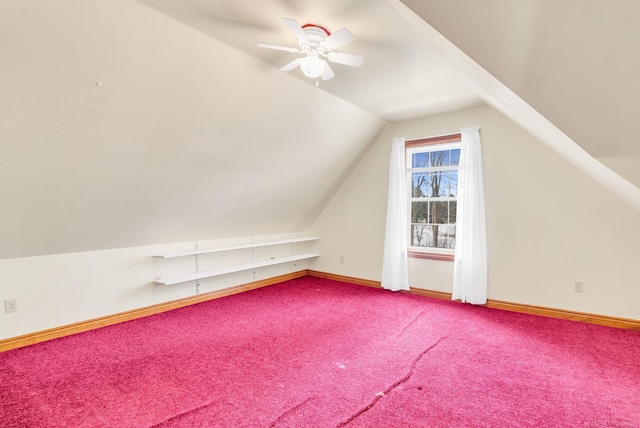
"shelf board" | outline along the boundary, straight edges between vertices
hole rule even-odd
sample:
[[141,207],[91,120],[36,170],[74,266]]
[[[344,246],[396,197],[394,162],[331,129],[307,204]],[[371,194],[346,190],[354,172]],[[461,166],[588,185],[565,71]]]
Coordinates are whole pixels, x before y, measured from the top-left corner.
[[190,281],[242,271],[255,269],[268,266],[308,259],[318,257],[320,254],[307,253],[297,255],[272,259],[221,268],[189,274],[170,277],[157,279],[154,284],[161,285],[168,285]]
[[152,256],[158,258],[172,258],[219,252],[229,251],[234,250],[269,246],[311,241],[319,240],[321,238],[315,237],[303,237],[297,238],[283,240],[260,242],[251,243],[205,249],[202,249],[187,251],[156,255]]

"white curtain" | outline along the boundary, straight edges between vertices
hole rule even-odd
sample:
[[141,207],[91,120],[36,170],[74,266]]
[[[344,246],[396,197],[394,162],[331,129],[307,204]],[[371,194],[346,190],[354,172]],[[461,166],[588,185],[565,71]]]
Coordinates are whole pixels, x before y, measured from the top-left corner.
[[405,164],[405,138],[394,138],[390,157],[388,199],[382,272],[382,287],[394,291],[409,290],[407,253],[408,225],[408,219],[407,210],[408,206],[407,193],[407,182]]
[[485,304],[487,297],[487,266],[486,233],[482,168],[481,144],[479,128],[461,129],[461,149],[458,178],[458,192],[455,252],[452,299],[473,304]]

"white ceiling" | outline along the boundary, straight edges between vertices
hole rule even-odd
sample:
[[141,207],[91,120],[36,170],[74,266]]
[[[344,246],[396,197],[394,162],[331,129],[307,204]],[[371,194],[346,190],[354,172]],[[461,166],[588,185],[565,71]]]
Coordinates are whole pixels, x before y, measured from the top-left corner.
[[[402,0],[402,2],[545,117],[594,157],[601,158],[639,154],[640,148],[636,136],[640,134],[640,96],[640,30],[634,18],[640,11],[640,2],[633,0],[606,2],[599,0],[533,0],[525,2],[506,0],[488,0],[484,2],[454,2],[439,0]],[[486,102],[471,87],[415,30],[398,11],[395,0],[267,0],[260,1],[205,0],[138,0],[154,9],[278,69],[299,55],[256,47],[259,42],[296,47],[295,38],[282,21],[283,17],[297,19],[301,24],[314,23],[335,31],[346,26],[357,40],[339,50],[365,56],[365,64],[360,70],[341,65],[332,65],[337,78],[320,84],[320,88],[388,121],[393,121],[479,105]],[[316,81],[307,78],[297,68],[289,73],[312,86]]]
[[[278,69],[300,55],[256,47],[258,43],[265,43],[298,47],[295,38],[282,21],[284,17],[296,19],[302,25],[309,23],[320,25],[334,32],[345,26],[354,34],[355,41],[337,51],[365,56],[365,63],[361,69],[332,63],[336,77],[328,81],[320,81],[319,89],[331,93],[388,121],[392,121],[442,112],[483,104],[482,100],[433,48],[419,39],[413,30],[387,0],[327,0],[320,2],[316,0],[271,0],[251,1],[223,0],[138,0],[150,7],[260,60],[272,67]],[[305,77],[298,68],[288,73],[314,86],[316,80]],[[224,58],[220,58],[220,66],[224,66]]]

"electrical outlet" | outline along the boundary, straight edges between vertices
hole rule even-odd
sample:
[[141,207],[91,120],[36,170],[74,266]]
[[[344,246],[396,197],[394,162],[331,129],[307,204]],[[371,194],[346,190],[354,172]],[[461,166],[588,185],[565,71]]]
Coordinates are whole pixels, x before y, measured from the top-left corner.
[[341,255],[340,258],[340,263],[344,263],[344,256]]
[[17,300],[15,299],[11,299],[9,300],[5,300],[4,303],[5,309],[5,313],[8,313],[17,312]]
[[583,292],[583,281],[574,281],[574,291],[577,292]]

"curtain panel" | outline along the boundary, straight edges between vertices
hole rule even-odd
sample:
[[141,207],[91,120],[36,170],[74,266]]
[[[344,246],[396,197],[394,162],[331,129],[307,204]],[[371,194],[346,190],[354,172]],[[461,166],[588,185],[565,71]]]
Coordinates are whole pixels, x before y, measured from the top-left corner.
[[405,161],[405,138],[394,138],[392,145],[389,168],[389,175],[388,198],[382,272],[382,287],[394,291],[409,290],[407,253],[408,247],[408,218],[407,211],[408,207],[407,184]]
[[480,132],[478,127],[461,129],[461,149],[458,178],[458,191],[455,258],[454,262],[453,285],[452,299],[473,304],[485,304],[487,299],[487,249],[482,164]]

